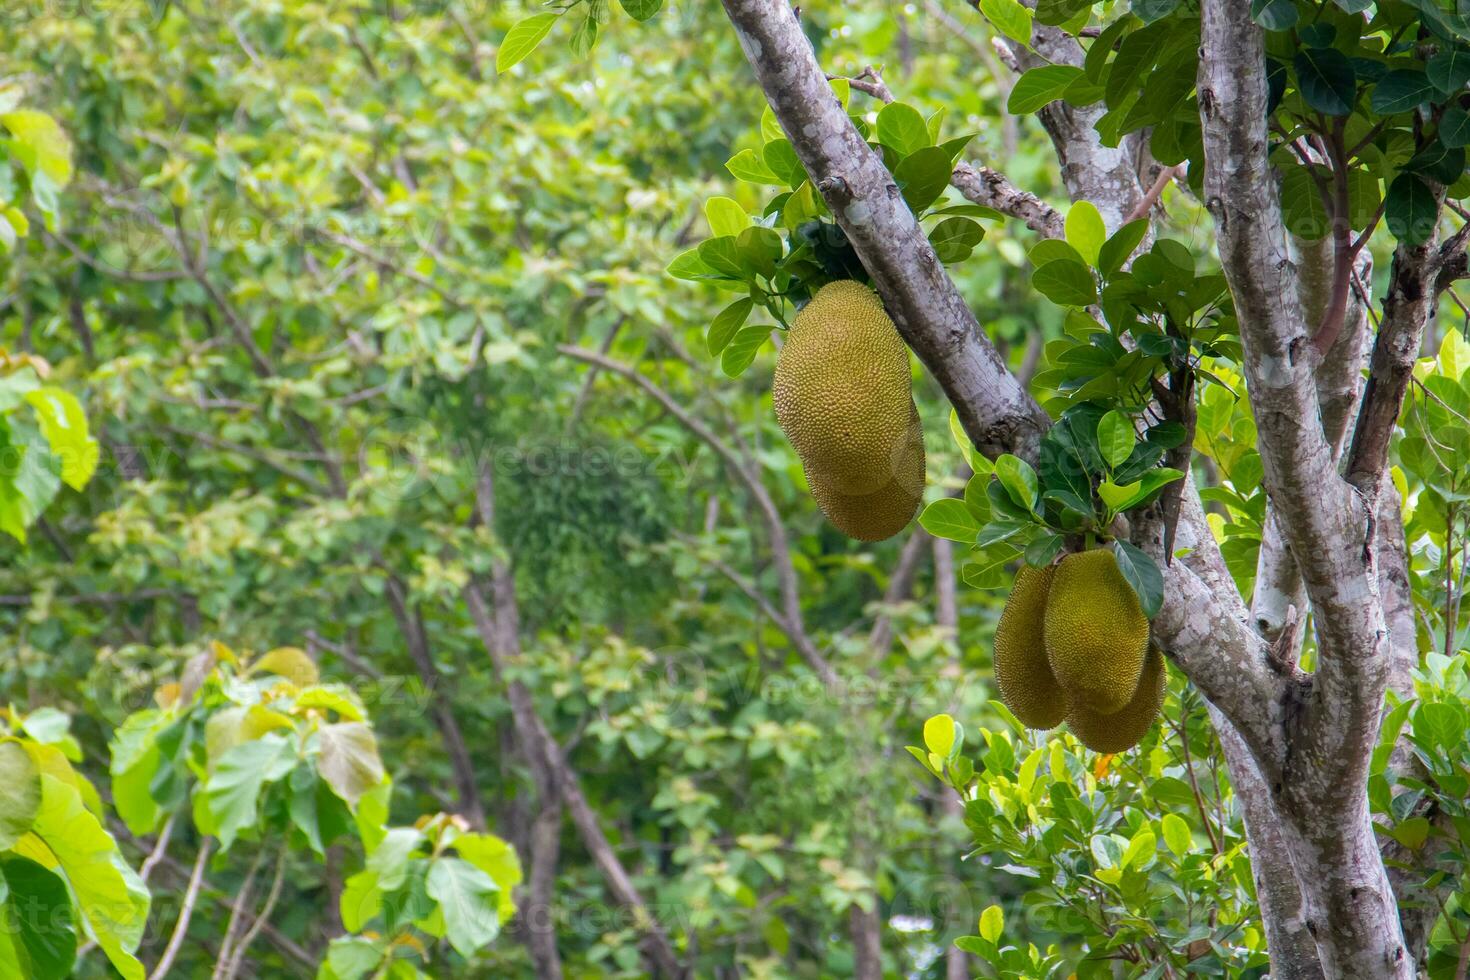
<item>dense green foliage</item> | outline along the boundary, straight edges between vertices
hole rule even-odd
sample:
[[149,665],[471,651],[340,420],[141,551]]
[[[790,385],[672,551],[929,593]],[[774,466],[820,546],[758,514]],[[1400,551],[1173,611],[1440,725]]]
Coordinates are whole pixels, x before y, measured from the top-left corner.
[[[1017,561],[1046,565],[1072,536],[1107,538],[1117,516],[1155,502],[1193,466],[1233,573],[1248,595],[1266,508],[1228,302],[1198,202],[1171,190],[1159,238],[1125,271],[1145,222],[1106,235],[1089,204],[1071,209],[1066,240],[1047,241],[946,189],[955,159],[1002,161],[1011,180],[1057,203],[1065,198],[1049,145],[1030,114],[1053,98],[1106,103],[1116,137],[1149,126],[1161,163],[1199,160],[1189,3],[1041,3],[1037,18],[1112,31],[1118,55],[1012,80],[984,56],[989,32],[1028,37],[1032,11],[1011,0],[915,6],[804,4],[803,19],[827,69],[852,76],[879,62],[900,100],[886,106],[838,79],[833,90],[880,149],[979,319],[1055,416],[1038,465],[974,453],[928,378],[914,375],[930,473],[923,524],[877,546],[853,543],[823,521],[771,408],[775,337],[815,287],[862,272],[767,111],[717,6],[586,0],[553,11],[458,2],[137,3],[11,10],[0,47],[4,274],[0,423],[21,464],[0,479],[0,622],[0,925],[39,902],[51,926],[0,934],[0,976],[146,976],[167,956],[176,976],[533,976],[528,932],[550,926],[567,976],[647,976],[639,944],[650,916],[697,977],[850,977],[855,920],[876,916],[887,975],[938,977],[957,937],[973,974],[1004,977],[1262,975],[1267,962],[1240,813],[1201,697],[1172,672],[1160,722],[1135,751],[1100,758],[1065,733],[1028,733],[994,697],[990,638]],[[1448,303],[1407,405],[1395,458],[1424,656],[1417,695],[1389,712],[1371,800],[1389,833],[1459,887],[1435,929],[1433,967],[1449,976],[1470,934],[1470,814],[1464,803],[1470,687],[1463,651],[1470,491],[1470,354]],[[1440,82],[1444,57],[1389,46],[1402,2],[1365,28],[1329,2],[1303,39],[1306,4],[1261,3],[1281,73],[1280,123],[1354,147],[1353,212],[1414,237],[1423,176],[1442,181],[1465,113]],[[513,718],[512,686],[523,685],[646,908],[630,908],[573,821],[561,820],[549,909],[532,903],[527,861],[543,791]],[[509,566],[520,644],[511,662],[475,614],[501,562]],[[1187,417],[1148,416],[1149,380],[1197,371],[1198,405]],[[1158,567],[1119,543],[1120,566],[1151,613],[1161,596]],[[1427,775],[1402,782],[1388,764],[1397,732],[1407,729]],[[1414,125],[1396,85],[1431,102],[1435,126]],[[1431,833],[1423,799],[1454,815],[1457,839]],[[840,681],[825,687],[794,633],[806,637]],[[1308,191],[1292,230],[1326,232]],[[1284,160],[1285,179],[1313,187],[1312,167]],[[790,584],[802,623],[774,598]]]

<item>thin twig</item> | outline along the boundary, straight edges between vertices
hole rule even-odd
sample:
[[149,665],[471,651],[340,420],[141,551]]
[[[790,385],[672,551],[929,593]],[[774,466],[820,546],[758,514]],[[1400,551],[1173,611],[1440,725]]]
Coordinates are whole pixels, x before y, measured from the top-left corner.
[[244,956],[264,927],[273,911],[281,893],[289,849],[283,844],[279,850],[272,882],[265,901],[250,927],[232,951],[229,967],[223,975],[223,980],[232,980],[238,972]]
[[263,848],[258,850],[231,906],[231,912],[224,937],[219,948],[216,967],[212,974],[212,980],[222,980],[224,967],[230,961],[233,944],[245,911],[245,906],[251,901],[254,882],[265,853]]
[[1186,168],[1182,164],[1174,166],[1162,168],[1153,184],[1127,217],[1126,222],[1131,222],[1146,217],[1161,197],[1163,192],[1171,181],[1184,175]]
[[213,837],[204,837],[191,872],[175,926],[162,956],[150,976],[150,980],[162,980],[169,972],[186,935],[188,927],[204,876],[204,869],[213,848]]

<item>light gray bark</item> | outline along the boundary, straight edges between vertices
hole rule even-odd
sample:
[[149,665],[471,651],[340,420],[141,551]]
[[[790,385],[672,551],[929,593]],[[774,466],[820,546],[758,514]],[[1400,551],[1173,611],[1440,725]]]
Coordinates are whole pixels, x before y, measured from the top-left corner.
[[1206,203],[1214,216],[1223,268],[1235,300],[1249,391],[1256,419],[1267,492],[1278,513],[1276,525],[1301,571],[1317,629],[1319,665],[1298,717],[1289,719],[1288,755],[1278,780],[1259,761],[1270,785],[1323,967],[1330,976],[1348,978],[1413,977],[1414,964],[1404,945],[1395,902],[1367,813],[1366,778],[1388,674],[1386,635],[1371,541],[1373,506],[1337,474],[1333,450],[1317,405],[1314,350],[1296,286],[1275,186],[1268,165],[1263,31],[1251,20],[1249,8],[1226,0],[1204,0],[1198,89],[1207,165],[1204,183]]

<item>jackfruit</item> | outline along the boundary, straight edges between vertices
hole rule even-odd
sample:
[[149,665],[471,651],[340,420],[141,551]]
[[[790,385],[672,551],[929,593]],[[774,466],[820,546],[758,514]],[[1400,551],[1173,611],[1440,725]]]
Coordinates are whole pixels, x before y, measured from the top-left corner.
[[922,500],[926,474],[922,429],[916,406],[910,401],[908,412],[909,426],[892,453],[892,476],[875,491],[865,494],[847,494],[831,489],[820,475],[809,468],[805,470],[812,494],[827,519],[840,531],[850,537],[864,541],[880,541],[897,534],[911,521]]
[[912,390],[907,348],[876,294],[867,285],[843,279],[823,286],[794,319],[777,361],[772,392],[777,420],[803,463],[810,481],[821,485],[826,493],[860,496],[882,493],[892,497],[887,485],[897,476],[902,483],[902,453],[895,453],[908,432]]
[[1070,730],[1087,748],[1099,753],[1120,753],[1138,744],[1151,728],[1159,712],[1165,690],[1166,672],[1162,655],[1157,648],[1150,648],[1136,693],[1124,708],[1112,714],[1100,714],[1081,704],[1074,706],[1066,719]]
[[1069,701],[1050,669],[1043,640],[1044,614],[1054,574],[1053,566],[1040,569],[1027,566],[1019,571],[995,632],[994,670],[1001,700],[1020,721],[1031,729],[1044,730],[1056,727],[1068,713]]
[[1053,579],[1045,614],[1044,637],[1048,662],[1058,682],[1073,702],[1103,715],[1118,712],[1129,703],[1138,687],[1148,647],[1149,625],[1135,593],[1122,574],[1111,551],[1099,549],[1068,555],[1059,565]]

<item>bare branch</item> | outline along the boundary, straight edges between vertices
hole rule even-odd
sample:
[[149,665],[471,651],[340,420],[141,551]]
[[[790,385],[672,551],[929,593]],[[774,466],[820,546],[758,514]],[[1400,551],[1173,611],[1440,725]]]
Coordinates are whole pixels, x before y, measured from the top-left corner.
[[1434,287],[1442,262],[1432,240],[1417,246],[1401,243],[1395,251],[1382,320],[1370,360],[1370,372],[1347,460],[1346,478],[1366,493],[1375,492],[1386,466],[1390,440],[1412,375],[1426,325],[1435,310],[1438,293]]
[[1036,195],[1018,188],[999,172],[987,167],[962,162],[955,167],[950,183],[968,200],[979,205],[992,208],[1006,215],[1019,219],[1028,227],[1047,238],[1061,238],[1064,234],[1064,215]]
[[[975,204],[993,209],[1022,221],[1030,228],[1048,238],[1061,238],[1064,234],[1064,216],[1036,195],[1018,188],[1003,174],[989,167],[960,162],[953,170],[950,183],[968,200]],[[894,96],[875,68],[868,66],[859,75],[846,79],[852,87],[886,103],[894,101]]]
[[187,934],[188,928],[204,877],[204,869],[213,850],[213,838],[205,837],[201,842],[191,871],[175,925],[164,951],[150,976],[150,980],[160,980],[167,976]]
[[1126,219],[1128,223],[1146,217],[1158,202],[1170,182],[1185,175],[1187,169],[1183,164],[1171,167],[1165,167],[1160,170],[1154,182]]

